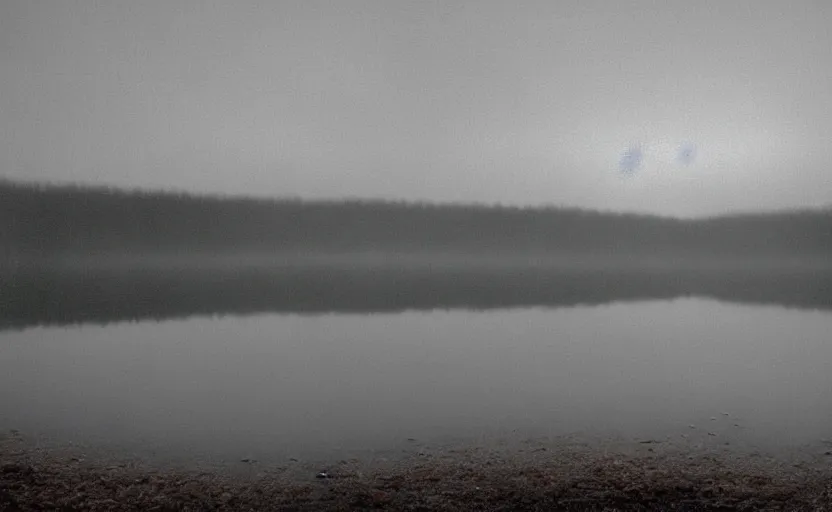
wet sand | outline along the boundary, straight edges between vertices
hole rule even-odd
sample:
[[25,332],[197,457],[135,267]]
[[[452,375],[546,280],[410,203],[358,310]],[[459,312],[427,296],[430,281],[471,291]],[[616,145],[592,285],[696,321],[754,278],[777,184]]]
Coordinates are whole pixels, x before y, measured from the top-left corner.
[[412,447],[396,458],[335,460],[328,463],[291,459],[282,464],[267,464],[247,459],[228,467],[186,466],[175,467],[142,460],[87,454],[81,447],[43,448],[16,431],[0,433],[0,510],[218,510],[440,510],[445,511],[516,510],[832,510],[832,450],[771,457],[757,452],[669,439],[617,440],[579,440],[572,438],[505,441],[501,443],[428,446],[411,439],[404,444]]

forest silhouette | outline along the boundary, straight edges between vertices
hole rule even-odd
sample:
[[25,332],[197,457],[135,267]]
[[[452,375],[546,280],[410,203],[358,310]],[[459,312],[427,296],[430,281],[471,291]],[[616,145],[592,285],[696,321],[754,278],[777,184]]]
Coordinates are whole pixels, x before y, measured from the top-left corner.
[[433,253],[439,254],[633,257],[660,256],[677,259],[706,258],[775,258],[832,260],[832,210],[812,210],[730,215],[699,219],[683,219],[646,215],[610,213],[572,208],[491,206],[347,200],[319,201],[190,195],[179,193],[6,182],[0,182],[0,245],[4,261],[73,256],[157,254],[190,254],[359,253],[368,251],[394,254]]
[[248,199],[2,182],[0,192],[0,329],[224,314],[283,313],[367,313],[456,308],[481,309],[542,306],[550,307],[697,296],[737,302],[832,310],[832,212],[824,210],[735,215],[692,220],[558,208],[527,208],[397,203],[377,201],[317,201]]

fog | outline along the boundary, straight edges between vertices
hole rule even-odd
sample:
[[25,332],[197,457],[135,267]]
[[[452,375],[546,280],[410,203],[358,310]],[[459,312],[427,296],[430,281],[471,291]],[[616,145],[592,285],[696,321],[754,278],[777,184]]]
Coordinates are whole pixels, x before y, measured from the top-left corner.
[[3,214],[0,223],[4,259],[0,263],[6,300],[0,306],[0,325],[11,327],[223,314],[405,311],[443,308],[486,309],[539,306],[557,307],[694,296],[753,303],[828,309],[832,285],[832,213],[827,210],[800,210],[691,220],[557,208],[519,208],[386,202],[265,200],[11,183],[0,184]]
[[[176,0],[0,0],[0,464],[0,509],[82,508],[263,509],[443,508],[448,510],[598,508],[669,509],[759,508],[806,510],[801,499],[830,506],[832,410],[829,406],[832,310],[832,1],[431,0]],[[230,492],[203,470],[210,459],[216,476],[241,470],[265,483],[266,492]],[[160,470],[173,459],[200,477],[192,482]],[[757,468],[761,460],[777,467],[770,475]]]
[[[232,4],[196,1],[90,2],[7,0],[0,5],[0,113],[0,176],[14,179],[207,193],[340,199],[344,197],[517,205],[551,205],[696,217],[733,212],[831,205],[832,193],[828,174],[832,159],[827,136],[832,130],[830,4],[808,0],[785,4],[777,0],[632,2],[528,0],[512,5],[497,0],[423,2],[356,0],[351,2],[243,0]],[[633,172],[620,172],[621,157],[632,147],[638,147],[643,158]],[[693,159],[684,164],[677,155],[691,144],[697,149]]]

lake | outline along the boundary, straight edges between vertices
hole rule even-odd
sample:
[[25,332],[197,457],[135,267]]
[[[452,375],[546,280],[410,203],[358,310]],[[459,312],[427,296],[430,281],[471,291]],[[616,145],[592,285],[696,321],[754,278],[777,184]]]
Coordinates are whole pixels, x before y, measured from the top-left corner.
[[587,305],[425,309],[384,312],[264,312],[241,315],[203,315],[100,323],[26,325],[0,332],[0,429],[15,429],[53,443],[73,442],[103,449],[160,458],[239,461],[244,456],[266,461],[299,458],[336,458],[350,454],[394,452],[410,438],[422,444],[507,435],[530,437],[575,434],[656,440],[668,436],[698,436],[704,442],[775,449],[819,448],[820,439],[832,437],[832,371],[832,314],[825,310],[789,309],[774,305],[743,305],[699,297],[660,298]]

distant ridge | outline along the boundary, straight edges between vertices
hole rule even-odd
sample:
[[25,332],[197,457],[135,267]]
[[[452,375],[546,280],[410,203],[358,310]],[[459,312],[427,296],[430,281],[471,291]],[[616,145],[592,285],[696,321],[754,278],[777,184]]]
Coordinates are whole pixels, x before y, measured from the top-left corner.
[[459,202],[420,200],[406,200],[351,196],[339,198],[304,198],[296,196],[277,196],[273,197],[252,195],[186,191],[178,189],[127,187],[66,182],[60,183],[15,180],[0,176],[0,187],[25,188],[43,191],[60,190],[86,192],[98,192],[130,196],[156,196],[224,201],[283,202],[301,203],[310,205],[319,204],[339,204],[390,205],[438,208],[454,208],[546,212],[554,211],[575,212],[596,215],[608,215],[638,218],[650,218],[674,220],[689,222],[741,217],[762,217],[808,213],[819,213],[824,214],[832,212],[832,203],[823,206],[782,208],[767,210],[753,210],[731,211],[720,214],[712,214],[689,218],[642,212],[630,212],[551,204],[547,205],[517,205],[471,201],[467,202]]
[[434,201],[428,200],[407,200],[352,196],[324,198],[304,198],[297,196],[261,196],[242,194],[227,194],[215,192],[196,192],[177,189],[126,187],[80,183],[56,183],[14,180],[0,177],[0,187],[27,188],[44,192],[53,191],[69,191],[106,193],[127,196],[153,196],[183,198],[194,200],[249,201],[260,203],[290,202],[311,205],[353,204],[374,205],[394,205],[402,207],[454,208],[519,211],[556,211],[579,212],[597,215],[610,215],[646,218],[678,219],[674,216],[634,212],[621,212],[563,205],[517,205],[471,201],[467,202]]
[[514,206],[349,199],[312,200],[188,194],[183,192],[134,190],[76,185],[58,185],[0,180],[0,261],[14,257],[126,253],[243,252],[417,252],[559,255],[599,254],[609,256],[744,257],[826,258],[832,262],[832,208],[739,213],[696,219],[684,219],[637,213],[617,213],[569,207]]

